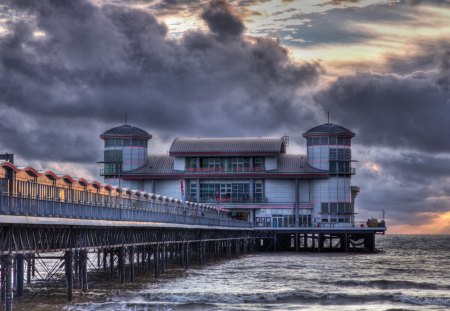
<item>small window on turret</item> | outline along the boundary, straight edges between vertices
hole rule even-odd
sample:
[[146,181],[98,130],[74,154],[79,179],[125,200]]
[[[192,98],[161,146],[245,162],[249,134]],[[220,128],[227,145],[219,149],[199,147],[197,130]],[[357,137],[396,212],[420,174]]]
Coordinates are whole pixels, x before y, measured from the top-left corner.
[[332,145],[336,145],[336,137],[329,137],[329,144]]
[[328,137],[321,137],[321,145],[328,145]]

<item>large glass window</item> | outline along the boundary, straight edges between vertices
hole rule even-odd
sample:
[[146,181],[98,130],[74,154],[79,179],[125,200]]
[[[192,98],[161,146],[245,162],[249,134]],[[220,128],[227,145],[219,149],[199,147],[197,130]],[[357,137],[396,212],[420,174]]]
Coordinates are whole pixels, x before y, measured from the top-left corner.
[[[250,195],[249,191],[250,187],[249,183],[201,183],[200,186],[200,202],[220,202],[224,203],[241,202],[248,202],[250,199]],[[262,199],[263,193],[258,194]],[[257,190],[262,191],[262,187]]]
[[107,162],[122,162],[122,150],[105,150],[104,153],[104,161]]

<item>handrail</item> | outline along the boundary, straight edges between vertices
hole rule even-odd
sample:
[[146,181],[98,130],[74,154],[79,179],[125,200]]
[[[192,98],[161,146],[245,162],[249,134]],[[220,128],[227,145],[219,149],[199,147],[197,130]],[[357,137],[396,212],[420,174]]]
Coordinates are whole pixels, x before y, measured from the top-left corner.
[[5,193],[0,193],[0,214],[12,215],[71,218],[122,221],[155,222],[195,225],[217,226],[239,228],[249,228],[252,226],[249,222],[233,219],[225,214],[221,214],[213,210],[209,212],[181,206],[152,202],[148,206],[127,204],[113,205],[97,203],[79,202],[73,202],[44,198],[35,198],[26,196],[16,196]]

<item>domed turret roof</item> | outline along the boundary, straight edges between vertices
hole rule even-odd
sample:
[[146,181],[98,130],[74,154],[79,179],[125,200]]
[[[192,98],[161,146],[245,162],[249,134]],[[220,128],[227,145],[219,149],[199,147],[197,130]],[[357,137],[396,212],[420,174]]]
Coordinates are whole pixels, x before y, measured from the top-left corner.
[[341,126],[329,123],[326,123],[312,128],[304,133],[303,132],[303,137],[306,137],[320,135],[328,135],[339,136],[354,137],[355,133],[352,132],[346,128],[345,128]]
[[127,125],[122,125],[111,129],[100,135],[100,138],[104,139],[111,138],[120,137],[118,138],[127,137],[140,138],[151,139],[152,137],[150,134],[143,130],[139,128],[133,126]]

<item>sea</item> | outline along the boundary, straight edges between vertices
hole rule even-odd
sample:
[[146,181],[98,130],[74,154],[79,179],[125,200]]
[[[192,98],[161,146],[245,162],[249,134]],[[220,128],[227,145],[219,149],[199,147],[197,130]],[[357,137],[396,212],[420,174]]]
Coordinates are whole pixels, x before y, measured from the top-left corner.
[[211,311],[216,310],[233,311],[242,310],[255,311],[280,310],[450,310],[450,235],[379,235],[376,240],[378,252],[374,253],[301,253],[285,252],[252,254],[200,267],[193,266],[186,270],[174,268],[157,280],[151,277],[142,277],[134,284],[122,287],[114,282],[106,281],[100,286],[91,285],[91,290],[84,296],[75,295],[74,303],[68,304],[59,299],[35,297],[28,301],[19,304],[15,310],[30,310],[30,302],[33,310],[100,311],[130,310],[134,311],[149,310],[206,310]]

